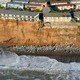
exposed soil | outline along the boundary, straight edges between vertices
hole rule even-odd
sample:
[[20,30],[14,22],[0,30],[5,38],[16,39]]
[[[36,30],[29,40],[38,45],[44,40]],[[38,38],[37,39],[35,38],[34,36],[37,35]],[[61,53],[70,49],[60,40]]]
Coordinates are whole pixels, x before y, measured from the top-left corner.
[[53,45],[57,44],[55,45],[69,44],[77,46],[80,46],[80,30],[77,24],[75,27],[68,26],[70,27],[65,28],[65,25],[64,28],[43,28],[40,22],[30,22],[20,21],[10,20],[6,20],[0,19],[0,46],[4,46],[2,45],[6,46],[9,45],[7,46],[18,45],[32,45],[36,46],[34,45],[38,46],[49,45]]

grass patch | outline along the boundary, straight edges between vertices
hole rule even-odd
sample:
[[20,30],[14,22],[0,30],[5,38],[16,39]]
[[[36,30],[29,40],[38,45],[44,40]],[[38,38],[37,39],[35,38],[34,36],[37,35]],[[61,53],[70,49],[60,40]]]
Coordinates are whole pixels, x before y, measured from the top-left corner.
[[42,12],[42,10],[34,10],[37,12]]
[[30,9],[26,8],[25,7],[24,11],[30,11]]
[[4,9],[4,7],[0,5],[1,10],[3,7]]
[[58,13],[62,11],[57,11],[53,10],[49,12],[52,13]]

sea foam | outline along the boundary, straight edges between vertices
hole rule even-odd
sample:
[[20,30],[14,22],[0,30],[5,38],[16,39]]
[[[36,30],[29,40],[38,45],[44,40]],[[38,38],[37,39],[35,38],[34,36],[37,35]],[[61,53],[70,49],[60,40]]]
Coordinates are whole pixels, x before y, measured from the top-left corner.
[[80,71],[80,63],[73,62],[69,63],[65,63],[59,62],[58,61],[54,59],[50,59],[49,57],[41,56],[29,56],[23,55],[19,56],[15,53],[8,51],[1,51],[0,54],[0,66],[5,67],[5,66],[9,67],[18,68],[24,68],[28,69],[26,68],[33,69],[38,69],[53,70],[67,70],[67,71],[71,70]]

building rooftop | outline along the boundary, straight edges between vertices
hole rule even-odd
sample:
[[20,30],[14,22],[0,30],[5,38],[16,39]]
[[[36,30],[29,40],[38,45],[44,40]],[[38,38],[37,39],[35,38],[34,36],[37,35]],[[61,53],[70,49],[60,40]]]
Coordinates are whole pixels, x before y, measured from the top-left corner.
[[51,1],[69,1],[67,0],[48,0]]
[[48,1],[46,0],[30,0],[30,2],[34,2],[43,3]]
[[12,2],[28,2],[30,0],[12,0]]
[[75,3],[78,5],[80,5],[80,3]]
[[50,0],[50,2],[55,3],[55,2],[60,3],[67,2],[69,0]]
[[43,15],[46,17],[70,17],[70,13],[67,12],[63,13],[59,12],[61,13],[49,13]]
[[58,4],[60,5],[56,5],[59,6],[73,6],[75,4]]
[[30,0],[30,2],[41,2],[39,3],[44,2],[48,2],[46,1],[55,2],[67,2],[67,0]]
[[76,1],[74,2],[79,1],[80,1],[80,0],[69,0],[72,1]]
[[17,2],[9,2],[6,4],[18,4],[23,5],[23,3]]
[[25,4],[28,6],[41,6],[41,4]]
[[26,11],[14,10],[8,9],[10,10],[0,9],[0,14],[9,14],[18,15],[22,15],[27,16],[25,15],[29,16],[33,16],[33,17],[37,15],[38,14],[40,13],[36,12],[30,12]]

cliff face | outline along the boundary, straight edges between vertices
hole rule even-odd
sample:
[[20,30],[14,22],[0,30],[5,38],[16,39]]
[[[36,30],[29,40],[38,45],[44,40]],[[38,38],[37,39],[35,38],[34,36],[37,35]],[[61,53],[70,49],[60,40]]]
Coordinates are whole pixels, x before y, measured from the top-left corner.
[[38,46],[47,45],[51,45],[58,44],[56,45],[61,44],[70,44],[78,46],[80,45],[80,33],[79,33],[80,31],[78,27],[76,26],[77,27],[61,28],[41,28],[41,24],[38,22],[28,22],[22,21],[21,23],[21,21],[5,20],[0,19],[0,46],[1,44],[12,45],[40,45]]

